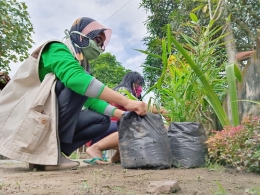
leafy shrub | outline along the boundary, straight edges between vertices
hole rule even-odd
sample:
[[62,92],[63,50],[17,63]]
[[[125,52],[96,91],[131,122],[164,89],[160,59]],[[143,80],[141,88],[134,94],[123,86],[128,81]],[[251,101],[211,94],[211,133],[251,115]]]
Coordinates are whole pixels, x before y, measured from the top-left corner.
[[233,127],[226,127],[221,131],[214,131],[212,136],[210,136],[206,143],[207,143],[208,147],[208,154],[210,159],[214,162],[232,165],[240,169],[245,169],[251,171],[260,172],[260,117],[249,116],[244,118],[239,126]]

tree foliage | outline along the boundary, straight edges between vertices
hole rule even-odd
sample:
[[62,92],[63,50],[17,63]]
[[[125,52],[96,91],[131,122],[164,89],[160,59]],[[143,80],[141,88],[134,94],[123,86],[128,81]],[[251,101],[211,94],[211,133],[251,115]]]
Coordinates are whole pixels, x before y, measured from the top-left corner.
[[110,54],[111,53],[107,52],[102,54],[96,59],[91,61],[90,60],[91,70],[91,74],[96,78],[105,84],[109,87],[112,88],[119,84],[126,73],[130,72],[130,70],[126,69],[122,66],[120,62],[117,61],[115,56]]
[[245,51],[254,49],[256,32],[260,25],[260,1],[258,0],[229,0],[226,4],[226,10],[227,14],[231,14],[231,20],[233,32],[235,36],[235,40],[237,47],[237,51]]
[[22,61],[28,57],[28,51],[32,46],[33,40],[31,39],[31,35],[33,32],[33,28],[32,24],[29,19],[29,14],[27,11],[27,5],[23,2],[18,2],[15,0],[0,0],[0,38],[1,42],[0,53],[0,70],[10,71],[9,63],[12,61],[15,62]]
[[[217,9],[220,0],[209,0],[205,1],[197,0],[142,0],[141,6],[149,13],[146,23],[149,36],[144,38],[144,42],[148,47],[148,52],[161,55],[161,50],[158,50],[160,44],[160,40],[166,35],[165,25],[169,23],[173,30],[178,41],[182,43],[180,33],[190,34],[190,28],[186,25],[190,20],[189,13],[195,13],[198,17],[200,25],[208,24],[215,10],[219,10],[215,12],[219,17],[214,18],[216,21],[216,25],[225,25],[225,24],[229,15],[233,33],[235,38],[236,48],[232,48],[237,52],[242,51],[252,50],[255,45],[256,28],[258,28],[260,24],[260,2],[257,0],[227,0]],[[146,82],[151,86],[155,83],[161,73],[162,63],[150,56],[147,56],[144,65],[144,74]],[[224,45],[222,48],[218,48],[221,52],[225,52]],[[150,67],[156,67],[156,72]]]

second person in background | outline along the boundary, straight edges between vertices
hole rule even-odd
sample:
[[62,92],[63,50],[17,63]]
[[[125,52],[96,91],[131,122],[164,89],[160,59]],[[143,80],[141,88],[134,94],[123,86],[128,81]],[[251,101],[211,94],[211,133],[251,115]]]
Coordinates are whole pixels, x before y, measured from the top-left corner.
[[[120,155],[118,146],[118,142],[117,121],[120,119],[115,117],[110,117],[111,121],[110,126],[106,132],[101,135],[97,137],[87,144],[89,146],[86,150],[87,154],[93,159],[88,159],[84,160],[85,163],[92,164],[104,164],[111,163],[106,161],[108,160],[102,157],[102,151],[110,149],[112,149],[116,150],[116,152],[110,161],[114,163],[120,162]],[[133,96],[140,100],[142,100],[141,94],[144,83],[144,78],[137,72],[133,71],[126,74],[123,78],[119,85],[113,88],[116,91],[120,93],[125,96],[127,96],[127,92],[131,94]],[[111,105],[112,105],[118,108],[118,109],[127,111],[127,109],[120,105],[111,103]],[[156,114],[159,113],[159,112],[154,106],[151,111]],[[165,114],[169,113],[164,109],[161,109],[160,112],[161,114]]]

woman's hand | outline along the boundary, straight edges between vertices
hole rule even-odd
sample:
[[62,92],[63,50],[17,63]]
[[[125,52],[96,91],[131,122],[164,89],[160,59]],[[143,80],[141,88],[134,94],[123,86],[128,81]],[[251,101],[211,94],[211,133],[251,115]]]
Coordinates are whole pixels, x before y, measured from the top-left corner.
[[162,115],[169,114],[170,112],[163,108],[162,109],[161,107],[160,112]]
[[117,92],[116,92],[111,89],[107,87],[105,87],[99,98],[100,99],[104,100],[111,103],[115,103],[120,105],[122,106],[129,111],[133,111],[137,113],[139,115],[145,115],[146,113],[146,108],[145,103],[141,101],[131,100]]
[[140,101],[133,100],[127,99],[129,100],[125,102],[123,106],[125,106],[123,107],[129,111],[133,111],[137,113],[139,115],[146,115],[146,106],[144,102]]

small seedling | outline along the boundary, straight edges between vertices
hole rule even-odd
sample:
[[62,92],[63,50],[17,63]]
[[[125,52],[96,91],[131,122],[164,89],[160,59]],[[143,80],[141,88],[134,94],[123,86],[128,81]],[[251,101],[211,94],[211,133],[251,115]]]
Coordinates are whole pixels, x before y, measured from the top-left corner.
[[21,188],[21,187],[18,181],[16,181],[16,185],[18,186],[19,192]]
[[4,184],[1,178],[0,180],[0,190],[3,189]]
[[245,192],[250,195],[260,195],[260,187],[256,187],[254,188],[246,189]]
[[178,168],[182,168],[181,164],[178,160],[177,164],[175,161],[174,166],[174,167]]
[[197,177],[198,182],[199,181],[200,181],[204,179],[205,178],[199,175]]
[[1,191],[3,189],[4,183],[3,184],[2,179],[0,179],[0,195],[3,195]]
[[125,175],[127,174],[127,169],[123,169],[122,171],[124,176]]
[[82,188],[84,192],[84,194],[89,193],[90,189],[90,187],[87,182],[88,181],[86,181],[82,183]]
[[[98,194],[102,194],[102,189],[103,183],[104,183],[108,184],[106,183],[111,179],[113,174],[112,173],[108,171],[104,171],[103,169],[95,169],[93,172],[94,178],[93,176],[94,184],[94,194]],[[106,179],[104,182],[103,178],[107,178]],[[99,189],[99,193],[98,192]]]
[[217,191],[214,192],[214,195],[229,195],[225,189],[223,187],[217,180],[216,183],[218,187]]

